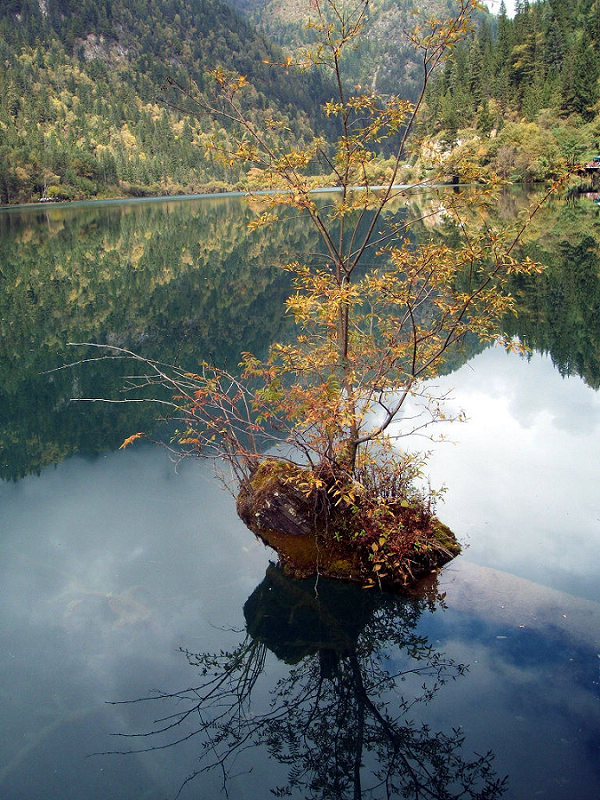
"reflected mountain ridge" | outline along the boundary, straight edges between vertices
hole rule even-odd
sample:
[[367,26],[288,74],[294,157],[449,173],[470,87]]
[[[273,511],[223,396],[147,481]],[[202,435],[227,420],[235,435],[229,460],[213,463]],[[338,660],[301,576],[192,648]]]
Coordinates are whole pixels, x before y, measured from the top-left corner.
[[[94,454],[115,448],[136,430],[153,431],[157,425],[157,410],[148,404],[71,403],[71,398],[94,397],[123,398],[131,364],[124,361],[85,361],[93,355],[88,349],[68,347],[67,342],[90,342],[128,347],[144,356],[194,369],[202,359],[236,368],[241,349],[263,355],[271,342],[285,336],[287,321],[282,304],[290,289],[288,276],[276,266],[287,259],[318,251],[318,242],[306,220],[289,215],[282,224],[248,234],[247,225],[253,217],[252,201],[239,198],[219,198],[18,210],[0,213],[0,478],[14,481],[77,453]],[[544,274],[515,282],[511,290],[518,300],[519,316],[504,321],[507,334],[520,338],[531,349],[549,353],[562,375],[579,374],[593,388],[600,386],[600,354],[597,334],[600,324],[600,219],[598,207],[585,197],[551,202],[535,217],[521,252],[548,266]],[[405,195],[393,213],[413,221],[410,236],[442,238],[451,245],[455,234],[443,213],[444,192]],[[505,193],[489,218],[501,225],[517,218],[528,198],[521,190]],[[449,355],[444,371],[453,372],[485,346],[471,338]],[[85,362],[67,369],[60,368],[80,359]]]
[[[17,479],[77,452],[92,453],[114,448],[135,429],[153,430],[157,410],[145,405],[72,404],[70,399],[80,397],[122,397],[130,362],[85,361],[96,354],[83,347],[68,347],[69,342],[107,343],[131,348],[142,355],[171,363],[197,364],[202,359],[235,366],[244,347],[262,353],[285,325],[283,301],[289,290],[288,276],[276,267],[283,249],[291,247],[300,252],[312,249],[312,233],[294,218],[277,230],[247,235],[246,227],[253,215],[247,203],[231,200],[204,200],[141,205],[128,204],[78,209],[48,209],[43,212],[1,215],[0,255],[2,293],[0,297],[0,478]],[[65,370],[60,368],[80,359],[85,362]]]
[[519,315],[517,319],[507,321],[508,332],[518,336],[531,349],[550,355],[554,365],[563,376],[578,375],[593,389],[600,388],[600,347],[598,333],[600,329],[600,229],[596,226],[573,239],[560,239],[551,251],[543,240],[527,246],[526,250],[531,257],[547,265],[547,270],[533,281],[524,280],[515,285],[514,292],[518,299]]
[[[243,606],[247,634],[235,648],[217,653],[182,651],[201,681],[192,687],[114,704],[122,707],[146,705],[153,715],[160,706],[159,720],[146,730],[118,735],[139,742],[135,747],[111,752],[120,755],[166,749],[198,738],[199,764],[183,782],[174,796],[183,798],[200,775],[217,770],[222,776],[222,789],[227,794],[230,774],[243,774],[263,750],[287,772],[287,779],[267,788],[275,797],[330,798],[419,798],[492,800],[504,796],[508,781],[495,775],[492,752],[470,758],[463,754],[465,738],[457,727],[446,733],[419,722],[419,706],[432,703],[445,684],[461,677],[468,668],[439,652],[417,629],[421,614],[438,609],[444,598],[438,595],[436,578],[430,579],[412,596],[386,595],[324,579],[295,580],[284,575],[281,569],[271,563],[264,578]],[[268,650],[289,667],[277,681],[270,678]],[[269,701],[255,703],[252,696],[260,684]]]

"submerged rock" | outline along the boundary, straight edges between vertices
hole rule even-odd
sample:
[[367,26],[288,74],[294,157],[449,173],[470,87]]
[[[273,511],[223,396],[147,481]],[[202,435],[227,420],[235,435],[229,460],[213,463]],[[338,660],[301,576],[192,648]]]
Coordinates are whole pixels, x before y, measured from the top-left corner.
[[314,574],[356,582],[368,587],[394,588],[405,587],[424,575],[437,570],[460,553],[460,547],[452,531],[442,523],[421,503],[403,498],[381,499],[363,495],[348,503],[336,501],[330,487],[314,488],[313,472],[276,459],[263,460],[240,490],[237,501],[238,515],[260,540],[275,550],[286,573],[298,577],[306,577]]

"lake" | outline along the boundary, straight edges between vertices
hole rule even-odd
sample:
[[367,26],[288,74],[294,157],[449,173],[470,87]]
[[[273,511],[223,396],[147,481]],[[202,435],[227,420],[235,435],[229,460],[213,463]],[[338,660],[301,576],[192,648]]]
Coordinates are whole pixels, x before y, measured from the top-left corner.
[[[526,358],[474,342],[439,383],[454,390],[451,406],[464,409],[469,421],[449,428],[450,443],[429,444],[431,485],[447,487],[437,513],[456,533],[465,549],[419,597],[393,597],[321,580],[291,581],[276,568],[273,557],[237,519],[234,501],[206,463],[188,460],[175,465],[163,448],[143,441],[119,452],[124,437],[143,430],[166,436],[151,405],[74,401],[83,398],[126,399],[128,363],[93,359],[94,349],[68,342],[113,344],[192,369],[201,357],[235,367],[241,349],[263,354],[272,340],[287,335],[282,303],[290,287],[279,260],[316,250],[317,242],[302,220],[291,216],[279,227],[247,234],[253,203],[239,198],[217,198],[86,204],[0,211],[0,653],[0,796],[9,800],[165,800],[169,798],[373,798],[402,797],[597,800],[600,796],[600,458],[600,211],[588,198],[552,203],[536,222],[525,252],[549,265],[544,274],[513,286],[521,312],[508,328],[532,349]],[[497,213],[511,215],[522,199],[508,194]]]

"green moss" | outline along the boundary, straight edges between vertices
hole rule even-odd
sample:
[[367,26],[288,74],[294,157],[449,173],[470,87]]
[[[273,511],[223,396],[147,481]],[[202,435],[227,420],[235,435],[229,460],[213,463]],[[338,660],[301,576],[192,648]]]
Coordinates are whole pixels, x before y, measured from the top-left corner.
[[435,544],[449,551],[452,555],[454,557],[460,554],[461,548],[454,534],[450,528],[436,518],[432,519],[432,539],[434,540]]

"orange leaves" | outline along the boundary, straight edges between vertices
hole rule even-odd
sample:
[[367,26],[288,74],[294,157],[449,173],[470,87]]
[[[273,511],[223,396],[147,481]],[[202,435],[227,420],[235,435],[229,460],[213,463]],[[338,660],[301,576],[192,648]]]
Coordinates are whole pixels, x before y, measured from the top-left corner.
[[135,441],[140,438],[144,437],[145,434],[141,432],[138,432],[126,438],[120,446],[119,449],[124,449],[130,445]]
[[194,445],[200,448],[201,446],[201,442],[199,438],[195,437],[184,437],[178,440],[181,445]]
[[337,103],[329,101],[324,104],[324,110],[327,117],[340,114],[343,110],[344,106],[343,103]]
[[506,269],[509,274],[539,274],[544,271],[544,266],[537,262],[535,262],[529,257],[527,257],[521,261],[517,261],[516,259],[506,259]]
[[236,93],[237,92],[250,84],[245,76],[235,72],[228,71],[220,67],[209,72],[209,73],[216,81],[220,88],[230,94]]

